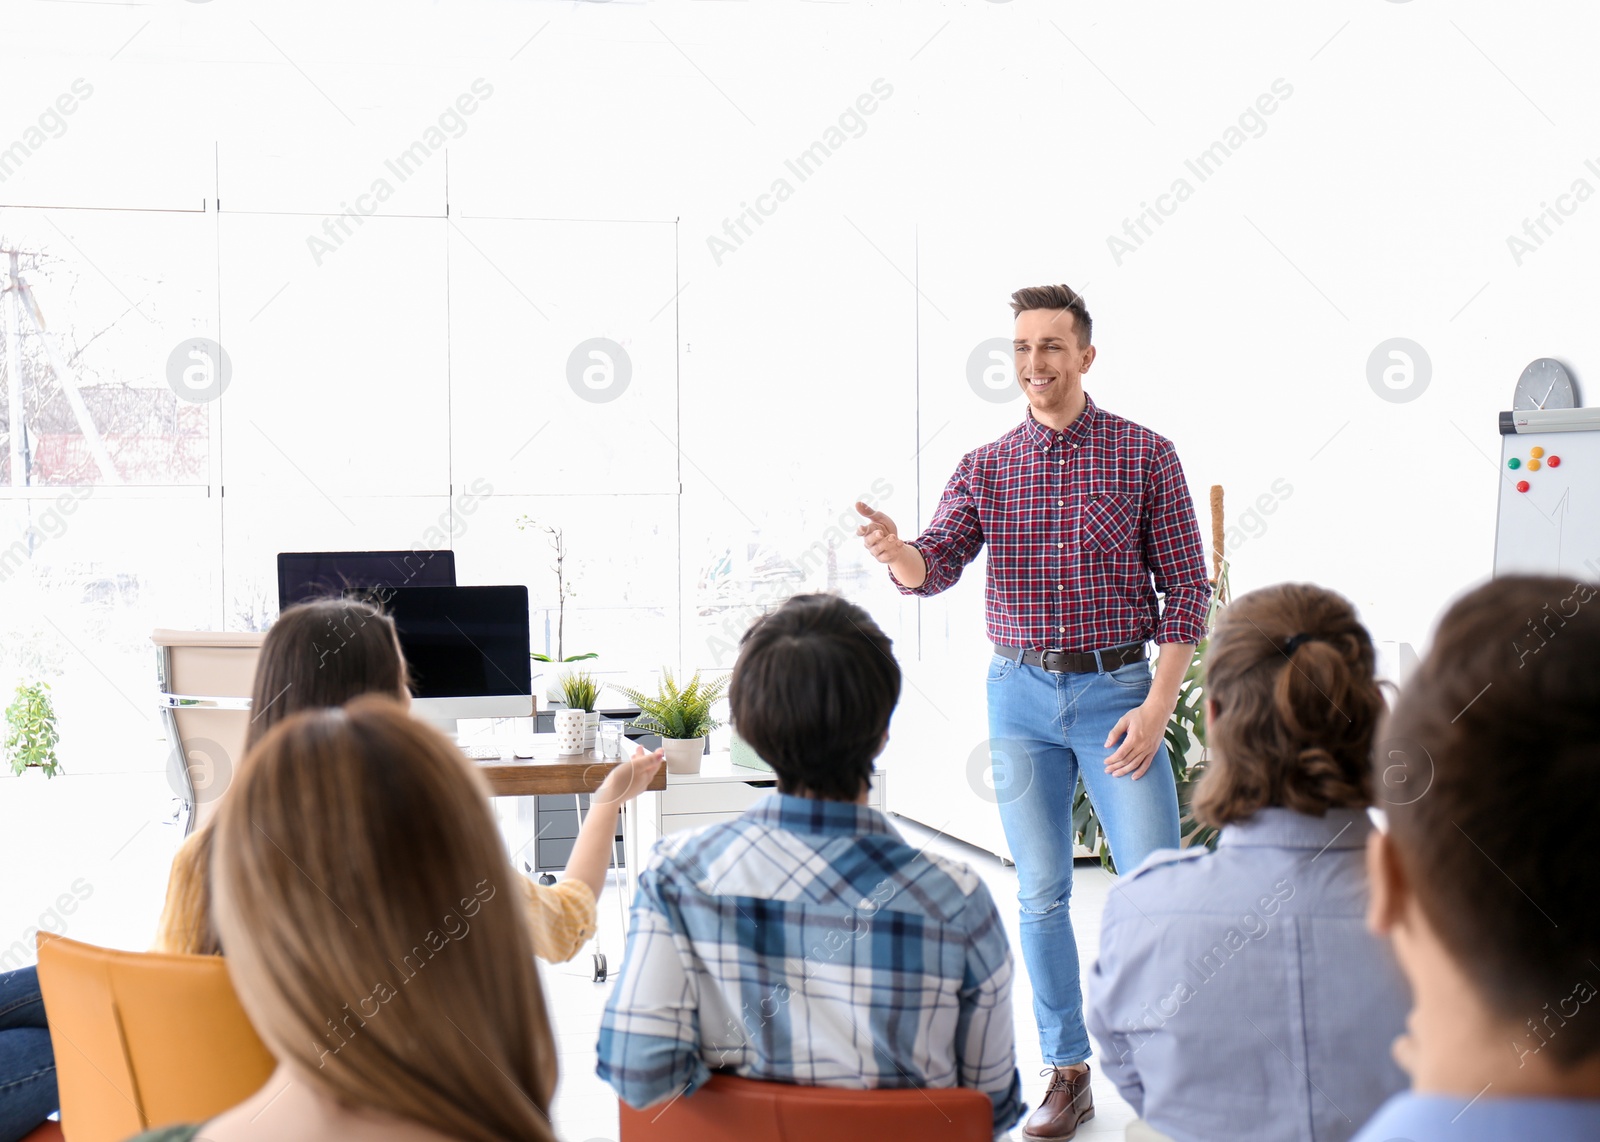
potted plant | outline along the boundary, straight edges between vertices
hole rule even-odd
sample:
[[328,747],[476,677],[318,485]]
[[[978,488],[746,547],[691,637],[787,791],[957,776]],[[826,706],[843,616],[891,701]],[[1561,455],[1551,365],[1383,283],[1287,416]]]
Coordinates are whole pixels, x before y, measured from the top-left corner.
[[13,701],[6,711],[8,730],[4,745],[6,757],[15,775],[21,776],[28,768],[39,768],[48,779],[63,771],[55,750],[58,738],[55,713],[48,683],[39,681],[18,686]]
[[663,679],[657,695],[652,696],[628,687],[616,688],[641,710],[639,718],[628,722],[633,726],[662,736],[666,767],[669,773],[690,774],[699,772],[707,734],[724,724],[712,715],[712,708],[723,696],[729,682],[726,677],[711,683],[702,683],[698,671],[680,690],[670,670],[663,667]]
[[593,748],[600,718],[598,710],[598,696],[602,686],[589,673],[581,671],[567,671],[561,675],[558,681],[563,702],[569,708],[584,711],[584,747],[587,751]]

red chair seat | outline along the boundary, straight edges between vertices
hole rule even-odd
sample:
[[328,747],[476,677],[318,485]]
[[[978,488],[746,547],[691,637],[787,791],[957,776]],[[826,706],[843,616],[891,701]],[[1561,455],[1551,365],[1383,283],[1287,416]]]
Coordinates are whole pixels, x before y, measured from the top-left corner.
[[25,1136],[21,1142],[64,1142],[64,1136],[58,1122],[52,1121],[47,1121]]
[[620,1105],[621,1142],[817,1142],[883,1142],[887,1139],[916,1139],[920,1142],[990,1142],[993,1135],[993,1104],[986,1094],[969,1088],[862,1090],[813,1087],[751,1080],[718,1074],[693,1095],[640,1110]]

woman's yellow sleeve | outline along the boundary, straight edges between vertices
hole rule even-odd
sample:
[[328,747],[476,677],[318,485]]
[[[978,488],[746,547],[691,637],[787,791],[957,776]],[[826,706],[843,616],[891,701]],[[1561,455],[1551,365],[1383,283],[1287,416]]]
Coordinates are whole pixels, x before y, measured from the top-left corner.
[[551,886],[540,885],[530,878],[523,877],[536,957],[554,963],[569,961],[594,936],[596,929],[596,898],[590,886],[580,879],[568,877]]

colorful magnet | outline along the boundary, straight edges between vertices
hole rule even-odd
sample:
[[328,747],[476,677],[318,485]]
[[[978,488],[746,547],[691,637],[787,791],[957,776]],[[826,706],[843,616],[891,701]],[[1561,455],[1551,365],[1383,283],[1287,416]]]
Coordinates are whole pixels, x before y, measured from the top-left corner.
[[1561,463],[1561,458],[1557,455],[1551,455],[1546,462],[1549,467],[1554,468],[1559,467]]
[[1527,467],[1531,471],[1535,471],[1539,470],[1541,466],[1541,461],[1536,458],[1530,460]]
[[1516,484],[1516,490],[1520,493],[1526,493],[1529,489],[1530,485],[1526,480],[1520,481]]
[[1530,455],[1536,459],[1542,457],[1545,451],[1541,446],[1535,446],[1530,449]]
[[1508,460],[1508,468],[1515,470],[1520,468],[1522,463],[1520,459],[1521,458],[1513,457]]

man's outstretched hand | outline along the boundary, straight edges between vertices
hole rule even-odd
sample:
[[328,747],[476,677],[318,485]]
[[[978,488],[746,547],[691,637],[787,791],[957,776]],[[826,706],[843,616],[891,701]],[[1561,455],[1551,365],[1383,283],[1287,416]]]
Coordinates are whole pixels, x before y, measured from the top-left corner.
[[863,537],[868,552],[881,563],[892,564],[902,556],[906,545],[899,537],[897,528],[893,521],[883,512],[872,508],[859,500],[855,505],[856,511],[866,518],[867,522],[858,527],[857,534]]
[[870,554],[878,561],[888,566],[896,580],[905,587],[915,589],[922,586],[927,576],[926,563],[916,547],[901,540],[893,520],[884,513],[859,500],[854,507],[866,520],[857,530]]
[[856,509],[868,520],[855,530],[867,547],[867,552],[880,563],[885,563],[901,586],[916,590],[928,579],[928,568],[920,552],[901,538],[893,520],[869,504],[857,500]]

